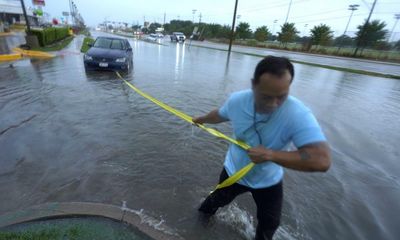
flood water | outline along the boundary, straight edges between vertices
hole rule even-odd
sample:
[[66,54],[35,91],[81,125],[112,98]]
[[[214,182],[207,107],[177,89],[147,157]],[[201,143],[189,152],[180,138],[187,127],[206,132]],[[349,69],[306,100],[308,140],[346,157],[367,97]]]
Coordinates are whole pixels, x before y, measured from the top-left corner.
[[[14,63],[12,68],[7,64],[0,64],[0,214],[46,202],[87,201],[119,205],[126,200],[128,206],[164,223],[185,239],[251,239],[254,234],[255,219],[255,205],[250,194],[240,195],[234,203],[220,211],[210,224],[205,225],[198,217],[196,208],[217,182],[228,144],[197,129],[167,112],[135,93],[111,72],[85,73],[80,48],[82,37],[77,37],[66,50],[58,53],[58,57],[48,60],[25,60]],[[399,151],[400,133],[400,81],[355,74],[295,64],[295,78],[290,93],[302,100],[313,110],[331,145],[333,161],[331,168],[327,173],[304,173],[287,170],[284,182],[284,200],[282,222],[275,239],[398,239],[400,235],[400,178]],[[250,80],[255,66],[261,58],[233,53],[229,59],[225,52],[166,42],[166,46],[131,40],[134,51],[134,71],[125,78],[142,90],[164,102],[192,116],[197,116],[219,107],[231,92],[250,88]],[[225,133],[231,134],[229,123],[214,126]]]

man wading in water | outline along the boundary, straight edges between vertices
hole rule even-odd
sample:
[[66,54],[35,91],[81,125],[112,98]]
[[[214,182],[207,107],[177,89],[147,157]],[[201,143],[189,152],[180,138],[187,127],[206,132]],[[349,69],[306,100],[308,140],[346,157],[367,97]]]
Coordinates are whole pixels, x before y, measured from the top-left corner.
[[[252,170],[238,182],[228,187],[216,190],[201,204],[198,210],[208,215],[214,215],[218,208],[227,205],[238,195],[247,192],[251,193],[256,204],[258,224],[256,231],[256,240],[271,239],[279,226],[281,214],[283,193],[282,189],[283,167],[306,172],[319,171],[326,172],[330,166],[330,150],[325,137],[312,113],[301,101],[289,95],[289,88],[294,78],[294,69],[292,63],[286,58],[267,56],[256,67],[252,81],[252,89],[236,92],[231,95],[221,108],[212,111],[204,116],[194,118],[193,122],[198,124],[209,123],[215,124],[227,121],[231,122],[235,138],[243,141],[252,146],[247,152],[234,144],[231,144],[225,158],[224,167],[220,175],[220,183],[252,161],[256,164]],[[297,147],[298,151],[281,151],[291,142]]]

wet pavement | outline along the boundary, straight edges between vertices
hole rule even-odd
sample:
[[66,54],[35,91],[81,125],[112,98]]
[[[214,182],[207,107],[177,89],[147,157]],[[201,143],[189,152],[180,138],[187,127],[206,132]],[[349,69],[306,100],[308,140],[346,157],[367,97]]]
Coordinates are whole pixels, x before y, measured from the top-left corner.
[[[6,64],[0,64],[0,200],[0,214],[41,203],[60,201],[88,201],[119,205],[127,200],[128,206],[164,223],[186,239],[251,239],[254,233],[255,217],[255,206],[249,194],[239,196],[231,206],[222,209],[208,225],[198,217],[196,208],[216,183],[228,144],[206,134],[161,109],[135,93],[111,72],[85,72],[82,61],[83,56],[79,51],[83,36],[79,36],[56,58],[48,60],[24,60],[15,63],[13,69]],[[284,183],[284,201],[282,223],[275,239],[397,239],[400,234],[398,226],[400,207],[399,151],[400,81],[355,74],[295,64],[296,76],[290,93],[301,99],[314,111],[332,147],[333,165],[327,174],[286,171]],[[233,53],[229,59],[225,52],[187,46],[166,41],[164,46],[130,39],[134,52],[134,70],[126,78],[142,90],[172,106],[193,116],[198,116],[220,106],[231,92],[248,88],[255,65],[261,58]],[[214,126],[225,133],[232,133],[229,124]]]
[[[354,60],[354,59],[332,56],[325,56],[313,54],[298,53],[294,52],[260,48],[234,45],[232,47],[232,51],[254,54],[269,55],[283,56],[294,60],[311,63],[338,67],[375,72],[385,74],[389,74],[396,75],[400,76],[400,63],[390,63],[367,60],[360,59]],[[225,50],[229,49],[227,44],[215,43],[206,41],[202,42],[197,41],[193,41],[192,44],[194,46],[199,46],[215,48]]]

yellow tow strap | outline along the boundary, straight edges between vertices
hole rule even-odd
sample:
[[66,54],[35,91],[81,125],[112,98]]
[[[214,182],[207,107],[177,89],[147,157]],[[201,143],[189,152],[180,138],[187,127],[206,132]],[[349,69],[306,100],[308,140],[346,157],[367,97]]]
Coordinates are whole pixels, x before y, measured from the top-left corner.
[[[127,81],[121,76],[119,72],[116,72],[117,76],[127,84],[131,88],[136,92],[145,98],[149,100],[171,113],[192,124],[194,124],[206,131],[212,135],[226,140],[230,142],[239,146],[245,150],[249,150],[250,146],[244,142],[233,139],[218,131],[214,129],[206,127],[201,124],[196,124],[192,121],[192,117],[173,108],[162,102],[147,94],[143,92]],[[253,168],[254,164],[255,163],[251,162],[250,163],[225,180],[221,183],[217,185],[214,191],[221,188],[227,187],[237,182],[243,177]]]

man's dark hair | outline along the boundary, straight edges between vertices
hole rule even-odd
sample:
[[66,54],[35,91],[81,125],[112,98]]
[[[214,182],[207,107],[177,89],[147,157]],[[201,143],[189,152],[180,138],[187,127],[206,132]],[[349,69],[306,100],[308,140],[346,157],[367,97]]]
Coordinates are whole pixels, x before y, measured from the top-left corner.
[[288,70],[292,78],[291,77],[291,82],[293,81],[294,75],[294,68],[291,62],[287,58],[283,57],[267,56],[257,64],[252,81],[253,85],[257,85],[258,84],[260,80],[260,76],[265,73],[269,73],[280,77],[281,76],[285,73],[285,70]]

